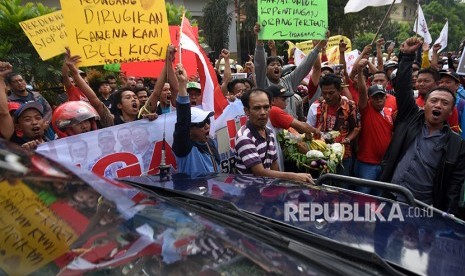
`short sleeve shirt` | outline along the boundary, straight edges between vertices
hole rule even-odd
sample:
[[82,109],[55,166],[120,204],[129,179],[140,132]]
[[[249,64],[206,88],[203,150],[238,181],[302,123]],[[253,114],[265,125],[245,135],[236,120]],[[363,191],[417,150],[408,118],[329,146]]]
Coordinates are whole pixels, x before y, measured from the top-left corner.
[[278,107],[274,106],[272,106],[270,112],[270,120],[273,127],[281,129],[288,129],[291,125],[292,121],[294,120],[294,117],[285,112],[284,110]]

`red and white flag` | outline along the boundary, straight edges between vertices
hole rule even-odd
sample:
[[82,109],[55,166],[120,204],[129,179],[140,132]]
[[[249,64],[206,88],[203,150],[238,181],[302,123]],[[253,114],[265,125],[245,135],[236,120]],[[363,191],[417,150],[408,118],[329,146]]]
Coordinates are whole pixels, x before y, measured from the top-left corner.
[[425,42],[426,42],[431,45],[432,39],[432,38],[429,31],[422,9],[420,5],[418,5],[417,18],[415,21],[414,25],[413,30],[418,35],[423,37]]
[[[344,12],[345,14],[349,13],[358,12],[369,6],[375,7],[378,6],[383,6],[392,4],[393,0],[373,0],[369,1],[365,0],[349,0],[344,8]],[[401,3],[401,0],[396,0],[395,3],[397,4]]]
[[210,110],[215,112],[215,118],[219,117],[222,113],[224,109],[229,103],[221,91],[221,87],[218,82],[215,71],[212,65],[195,37],[191,24],[187,18],[183,17],[180,35],[180,39],[179,48],[194,52],[197,58],[197,64],[202,90],[202,108],[205,110]]

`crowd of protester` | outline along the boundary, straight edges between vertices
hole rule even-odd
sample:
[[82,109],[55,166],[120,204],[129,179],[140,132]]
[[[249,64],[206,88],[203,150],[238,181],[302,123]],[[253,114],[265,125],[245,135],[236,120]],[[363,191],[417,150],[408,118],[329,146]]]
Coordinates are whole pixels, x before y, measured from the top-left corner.
[[[396,52],[392,43],[386,48],[384,39],[377,39],[374,52],[371,45],[366,46],[355,61],[352,70],[348,72],[345,57],[347,46],[342,40],[339,44],[340,65],[329,65],[326,53],[327,39],[314,42],[313,48],[299,65],[294,64],[293,48],[286,64],[278,54],[274,41],[267,42],[268,54],[264,42],[257,37],[262,28],[258,24],[253,28],[257,38],[254,55],[242,66],[230,64],[230,51],[222,49],[215,66],[222,92],[229,102],[242,101],[248,122],[238,130],[235,142],[236,173],[275,177],[313,183],[312,176],[298,170],[279,159],[281,149],[275,134],[282,130],[291,128],[316,138],[327,132],[337,131],[341,134],[335,139],[345,147],[342,164],[338,168],[338,173],[373,180],[380,180],[401,185],[409,189],[417,199],[451,213],[456,213],[465,178],[465,79],[456,73],[457,63],[450,54],[439,54],[440,45],[432,45],[432,59],[428,57],[429,46],[415,37],[407,39]],[[81,57],[75,56],[67,49],[63,59],[62,79],[69,100],[53,110],[41,93],[29,89],[23,75],[7,62],[0,62],[0,136],[32,151],[41,143],[141,119],[155,120],[161,114],[176,112],[177,121],[175,126],[173,148],[179,172],[190,173],[218,172],[219,158],[216,142],[209,136],[211,118],[215,112],[195,107],[201,104],[202,90],[197,76],[188,76],[181,64],[173,65],[176,48],[170,46],[167,51],[165,64],[160,75],[150,90],[145,79],[135,76],[128,76],[123,72],[117,76],[109,74],[94,89],[90,86],[86,74],[77,67]],[[379,191],[358,187],[360,191],[379,195]],[[247,73],[245,78],[232,78],[235,72]]]

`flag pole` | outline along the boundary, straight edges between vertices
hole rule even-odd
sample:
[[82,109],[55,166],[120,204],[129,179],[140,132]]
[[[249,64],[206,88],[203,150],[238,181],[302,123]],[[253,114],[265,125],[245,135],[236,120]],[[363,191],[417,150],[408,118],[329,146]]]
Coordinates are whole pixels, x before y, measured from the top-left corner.
[[[182,54],[181,56],[182,48],[182,44],[183,43],[179,42],[179,63],[182,63]],[[182,32],[183,24],[185,16],[185,12],[183,12],[181,23],[179,35],[180,37],[182,34]],[[180,39],[179,39],[180,41],[182,40]]]
[[419,7],[420,3],[419,5],[419,0],[417,0],[417,8],[415,14],[416,12],[415,16],[415,20],[414,24],[416,24],[415,33],[415,37],[419,36],[418,35],[418,23],[419,25],[418,14]]
[[397,0],[393,0],[391,5],[390,6],[377,31],[371,43],[372,45],[376,40],[378,35],[386,20],[389,16],[394,5],[396,1]]

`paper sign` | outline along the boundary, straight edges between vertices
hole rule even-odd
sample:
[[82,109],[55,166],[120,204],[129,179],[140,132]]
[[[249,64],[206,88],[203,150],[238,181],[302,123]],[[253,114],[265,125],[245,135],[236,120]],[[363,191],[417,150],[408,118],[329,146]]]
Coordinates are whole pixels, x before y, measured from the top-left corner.
[[354,50],[352,51],[347,53],[346,51],[345,56],[346,63],[347,73],[350,74],[352,70],[356,60],[360,54],[358,50]]
[[57,258],[68,251],[68,245],[72,244],[77,238],[75,232],[61,219],[54,214],[37,196],[33,191],[22,182],[12,183],[3,180],[0,184],[0,247],[3,251],[0,255],[0,260],[1,268],[9,275],[27,275]]
[[67,29],[69,46],[73,55],[81,55],[82,61],[78,66],[87,66],[138,61],[158,60],[166,57],[167,46],[170,42],[168,23],[164,0],[101,1],[85,0],[60,0]]
[[65,51],[65,47],[68,45],[67,34],[65,28],[62,11],[57,11],[52,13],[34,18],[29,20],[23,21],[19,23],[24,32],[31,42],[41,58],[44,61],[53,57],[61,54]]
[[257,4],[258,10],[258,21],[262,27],[259,33],[259,39],[290,40],[323,39],[328,27],[328,13],[327,0],[258,0]]
[[[335,47],[338,47],[339,44],[341,39],[347,44],[347,52],[352,50],[351,49],[351,40],[344,36],[340,35],[334,35],[336,36],[332,36],[328,39],[327,48],[328,49]],[[313,43],[310,39],[310,41],[305,41],[297,43],[294,45],[307,55],[313,48]]]
[[465,75],[465,51],[462,51],[462,53],[456,73],[460,75]]
[[232,80],[237,79],[242,79],[247,78],[247,73],[233,73],[231,74],[232,76]]

